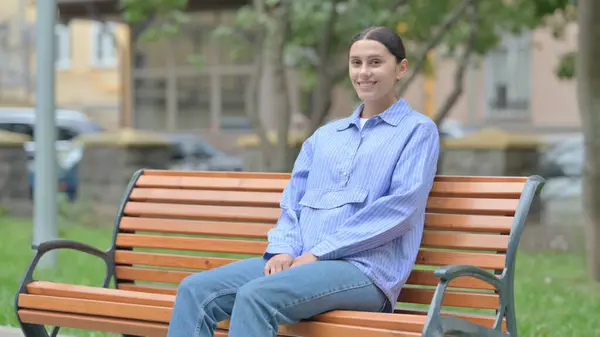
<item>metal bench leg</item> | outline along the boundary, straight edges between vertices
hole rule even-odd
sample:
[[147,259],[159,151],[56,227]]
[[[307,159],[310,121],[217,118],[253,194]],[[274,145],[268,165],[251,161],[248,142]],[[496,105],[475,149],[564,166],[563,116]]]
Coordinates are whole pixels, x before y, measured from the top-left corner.
[[22,323],[21,328],[25,337],[49,337],[49,335],[43,325],[30,324],[26,323]]

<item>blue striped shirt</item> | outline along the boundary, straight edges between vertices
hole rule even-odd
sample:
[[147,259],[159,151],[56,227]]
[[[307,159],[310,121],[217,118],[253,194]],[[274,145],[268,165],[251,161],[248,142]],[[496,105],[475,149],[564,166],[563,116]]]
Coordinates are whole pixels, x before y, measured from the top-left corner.
[[436,173],[439,150],[439,138],[437,126],[431,119],[413,110],[404,99],[400,99],[382,113],[367,120],[361,130],[360,123],[362,104],[348,117],[322,126],[305,141],[297,158],[290,179],[282,195],[281,202],[282,213],[276,226],[269,232],[266,256],[283,253],[296,257],[309,251],[321,260],[344,259],[354,264],[370,278],[394,304],[414,265],[423,233],[426,203]]

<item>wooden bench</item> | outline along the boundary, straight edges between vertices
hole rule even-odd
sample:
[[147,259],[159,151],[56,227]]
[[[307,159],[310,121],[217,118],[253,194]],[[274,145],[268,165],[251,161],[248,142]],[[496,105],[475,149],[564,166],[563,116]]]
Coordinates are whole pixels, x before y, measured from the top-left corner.
[[[111,332],[127,335],[161,337],[166,335],[177,284],[191,273],[218,267],[244,257],[261,255],[265,249],[267,233],[280,216],[279,198],[289,178],[289,174],[257,173],[190,172],[143,170],[133,176],[117,214],[113,246],[106,252],[78,242],[58,240],[41,244],[25,274],[16,298],[16,312],[26,337],[47,336],[44,325]],[[323,337],[443,336],[458,331],[467,331],[477,336],[506,336],[502,331],[516,335],[513,280],[516,250],[532,200],[544,184],[541,177],[491,177],[437,176],[428,201],[425,231],[417,264],[399,298],[395,313],[373,313],[346,311],[333,311],[294,325],[281,326],[280,335]],[[42,254],[55,249],[73,249],[94,255],[104,260],[108,269],[104,288],[32,280],[32,274]],[[222,322],[216,336],[226,336],[227,322]],[[112,279],[117,288],[107,288]]]

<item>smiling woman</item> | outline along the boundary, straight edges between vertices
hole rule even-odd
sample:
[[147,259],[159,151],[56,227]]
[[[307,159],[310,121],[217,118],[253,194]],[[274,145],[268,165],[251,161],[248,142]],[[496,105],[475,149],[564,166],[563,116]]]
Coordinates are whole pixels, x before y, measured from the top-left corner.
[[348,117],[322,126],[304,142],[279,203],[282,211],[274,228],[269,231],[267,248],[261,257],[247,259],[186,277],[179,285],[167,336],[213,336],[217,322],[230,319],[229,336],[276,336],[279,325],[291,324],[331,310],[348,310],[390,313],[415,263],[423,233],[426,202],[436,173],[439,150],[439,137],[436,125],[431,119],[413,110],[406,101],[395,97],[395,85],[408,68],[401,39],[386,27],[369,28],[353,38],[349,51],[349,75],[362,104]]

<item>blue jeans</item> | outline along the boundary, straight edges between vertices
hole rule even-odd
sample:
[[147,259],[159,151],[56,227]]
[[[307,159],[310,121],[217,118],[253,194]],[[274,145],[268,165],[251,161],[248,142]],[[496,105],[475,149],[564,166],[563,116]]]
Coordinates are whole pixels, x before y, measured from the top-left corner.
[[185,278],[179,286],[167,337],[212,337],[218,322],[230,318],[229,337],[256,337],[277,336],[278,324],[291,324],[318,314],[337,309],[376,312],[391,311],[391,306],[384,293],[367,278],[358,268],[346,261],[318,261],[293,268],[268,276],[264,275],[265,260],[261,257],[241,260],[215,269],[195,274]]

